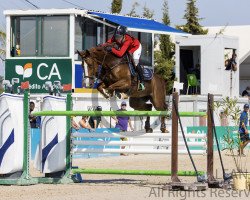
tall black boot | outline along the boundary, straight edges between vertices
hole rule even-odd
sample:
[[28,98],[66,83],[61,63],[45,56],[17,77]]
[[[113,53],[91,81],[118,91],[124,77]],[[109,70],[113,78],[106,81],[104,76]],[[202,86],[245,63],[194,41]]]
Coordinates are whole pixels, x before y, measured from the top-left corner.
[[143,70],[140,64],[138,62],[137,68],[136,66],[138,74],[140,83],[139,86],[138,90],[145,90],[144,81]]

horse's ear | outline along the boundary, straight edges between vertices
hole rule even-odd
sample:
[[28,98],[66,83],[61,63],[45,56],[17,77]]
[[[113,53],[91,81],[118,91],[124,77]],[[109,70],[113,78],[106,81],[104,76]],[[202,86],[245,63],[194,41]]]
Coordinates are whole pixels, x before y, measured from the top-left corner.
[[89,56],[90,54],[90,52],[88,50],[82,51],[81,52],[77,50],[77,52],[80,56],[81,58],[85,58]]

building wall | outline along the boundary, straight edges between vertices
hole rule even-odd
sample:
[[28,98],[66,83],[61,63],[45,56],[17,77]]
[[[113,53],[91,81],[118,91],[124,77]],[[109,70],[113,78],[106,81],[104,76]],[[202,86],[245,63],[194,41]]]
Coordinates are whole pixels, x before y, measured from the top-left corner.
[[237,38],[224,36],[207,35],[205,36],[198,36],[180,37],[176,38],[176,73],[178,79],[180,76],[180,57],[179,52],[180,48],[185,47],[200,46],[200,61],[201,67],[200,65],[201,71],[201,94],[211,93],[224,96],[234,96],[239,97],[239,71],[233,72],[232,75],[232,91],[230,88],[230,71],[225,71],[225,66],[224,49],[227,48],[238,49],[238,42]]

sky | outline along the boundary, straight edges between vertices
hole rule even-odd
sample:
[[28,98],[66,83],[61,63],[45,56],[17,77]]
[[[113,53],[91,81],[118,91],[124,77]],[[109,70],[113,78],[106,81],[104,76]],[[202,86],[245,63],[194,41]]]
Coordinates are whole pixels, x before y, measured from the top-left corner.
[[[197,6],[199,10],[199,17],[204,19],[200,23],[204,26],[214,26],[237,25],[250,25],[250,14],[249,10],[250,6],[250,0],[197,0]],[[109,12],[111,7],[112,0],[28,0],[40,8],[78,8],[83,8],[92,10],[99,11]],[[187,0],[168,0],[169,8],[169,13],[172,26],[184,24],[186,22],[183,18],[185,11]],[[10,9],[36,9],[24,0],[0,0],[0,29],[5,30],[5,18],[3,14],[3,10]],[[137,0],[140,5],[137,9],[138,14],[142,14],[142,9],[144,5],[154,11],[155,14],[154,17],[157,21],[161,22],[162,16],[162,8],[163,0]],[[127,14],[131,9],[132,5],[136,0],[123,0],[123,8],[120,14]],[[0,62],[0,76],[3,72]],[[77,6],[71,5],[76,4]],[[69,2],[73,4],[67,3]]]

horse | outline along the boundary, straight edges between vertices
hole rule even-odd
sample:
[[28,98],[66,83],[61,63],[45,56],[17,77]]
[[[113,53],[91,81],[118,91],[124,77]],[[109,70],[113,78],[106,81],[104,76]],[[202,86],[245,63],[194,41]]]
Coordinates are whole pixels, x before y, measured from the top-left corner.
[[[110,52],[106,51],[105,47],[94,47],[92,48],[81,52],[77,51],[82,59],[82,65],[84,70],[84,61],[87,65],[87,72],[85,69],[85,78],[92,80],[90,87],[94,87],[93,86],[94,79],[99,79],[101,82],[97,85],[97,89],[106,99],[113,95],[114,91],[117,92],[122,92],[126,93],[129,97],[129,104],[134,110],[151,111],[153,105],[156,110],[161,111],[166,111],[168,108],[165,100],[166,94],[166,84],[163,78],[157,74],[153,74],[152,80],[145,81],[145,90],[141,91],[138,91],[138,77],[132,77],[128,64],[128,60],[126,56],[119,58]],[[153,132],[153,130],[150,126],[150,117],[147,117],[145,124],[146,133]],[[169,131],[167,131],[165,121],[165,117],[161,117],[161,132],[165,133]],[[146,103],[150,100],[151,104]],[[108,94],[104,91],[107,90]]]

